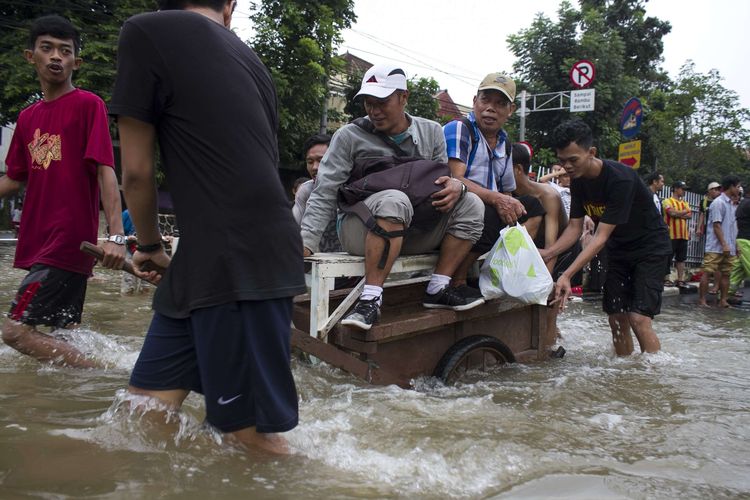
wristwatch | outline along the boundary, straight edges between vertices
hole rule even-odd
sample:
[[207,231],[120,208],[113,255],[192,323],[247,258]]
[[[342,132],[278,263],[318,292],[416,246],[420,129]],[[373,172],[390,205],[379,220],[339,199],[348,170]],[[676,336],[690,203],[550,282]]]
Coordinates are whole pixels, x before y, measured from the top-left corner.
[[163,248],[161,241],[156,243],[143,245],[144,244],[137,243],[136,250],[139,252],[147,253],[151,253]]
[[125,245],[126,243],[126,238],[124,235],[118,234],[114,234],[116,235],[110,235],[107,239],[108,242],[112,242],[118,245]]

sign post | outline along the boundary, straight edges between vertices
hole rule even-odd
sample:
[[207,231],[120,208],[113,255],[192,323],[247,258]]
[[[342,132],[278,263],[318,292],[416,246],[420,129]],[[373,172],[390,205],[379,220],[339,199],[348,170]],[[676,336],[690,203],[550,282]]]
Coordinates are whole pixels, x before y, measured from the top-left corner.
[[583,112],[594,111],[595,107],[595,89],[580,90],[575,90],[571,91],[570,104],[570,112]]
[[635,137],[639,133],[642,121],[642,117],[643,111],[641,103],[638,98],[633,97],[627,101],[624,107],[620,123],[620,130],[623,136],[628,139]]
[[634,169],[638,169],[640,167],[641,155],[641,143],[640,139],[635,141],[628,142],[619,145],[618,160],[619,162],[629,166]]
[[595,75],[595,67],[593,63],[587,60],[580,60],[573,65],[569,73],[570,79],[574,86],[580,89],[588,86],[593,82]]

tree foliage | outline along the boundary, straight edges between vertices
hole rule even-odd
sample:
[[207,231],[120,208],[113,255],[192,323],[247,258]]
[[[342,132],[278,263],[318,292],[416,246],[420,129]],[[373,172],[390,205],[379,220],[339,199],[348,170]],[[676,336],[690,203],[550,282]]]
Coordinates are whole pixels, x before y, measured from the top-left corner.
[[[581,11],[574,9],[569,2],[562,2],[558,11],[558,22],[553,22],[542,14],[537,15],[531,26],[508,38],[509,46],[518,59],[513,67],[518,80],[519,90],[524,89],[533,94],[554,92],[570,89],[569,70],[577,60],[584,59],[592,61],[596,67],[596,110],[580,116],[591,126],[600,149],[604,155],[616,155],[620,137],[618,129],[619,114],[627,99],[639,93],[639,79],[627,71],[630,56],[622,36],[620,26],[609,26],[605,7],[591,4],[608,2],[585,2]],[[529,114],[526,121],[527,139],[536,148],[549,148],[549,134],[555,126],[571,117],[568,111],[546,111]],[[640,4],[631,0],[630,4]]]
[[26,47],[29,27],[33,19],[43,15],[58,14],[68,18],[80,30],[82,39],[81,56],[84,62],[80,70],[73,74],[76,86],[92,91],[108,102],[113,87],[116,70],[116,52],[119,29],[126,19],[135,14],[157,9],[156,0],[33,0],[0,0],[0,97],[0,124],[7,124],[15,121],[21,109],[40,98],[40,88],[34,70],[23,58],[23,51]]
[[[620,134],[619,123],[624,103],[631,97],[640,97],[644,107],[643,124],[637,139],[642,140],[641,173],[657,169],[669,180],[686,180],[695,191],[703,191],[707,183],[729,173],[748,175],[747,155],[750,139],[748,110],[740,108],[737,93],[723,87],[720,74],[715,69],[704,75],[696,73],[694,65],[688,61],[674,82],[661,68],[663,46],[662,37],[671,31],[670,23],[645,15],[644,0],[580,0],[580,10],[565,1],[560,4],[557,23],[539,14],[529,27],[508,38],[510,48],[517,58],[514,68],[519,90],[525,89],[532,94],[570,90],[569,72],[574,62],[586,58],[596,65],[596,77],[592,86],[596,91],[596,111],[578,114],[592,127],[601,156],[617,159],[618,145],[626,140]],[[531,113],[526,119],[526,136],[537,152],[536,159],[548,162],[552,157],[548,136],[556,125],[572,117],[568,110]],[[507,128],[511,130],[518,128],[519,119],[515,115]]]
[[722,85],[722,78],[717,70],[712,70],[707,74],[696,73],[694,62],[688,61],[681,69],[677,79],[671,83],[667,91],[653,91],[650,101],[649,120],[645,121],[648,133],[660,139],[653,144],[653,153],[658,162],[658,170],[665,172],[668,181],[683,180],[695,191],[703,191],[708,183],[729,174],[738,174],[747,177],[750,172],[747,150],[750,145],[750,130],[746,127],[750,120],[750,110],[740,107],[738,95]]
[[279,147],[282,165],[297,166],[301,155],[300,149],[306,137],[318,131],[326,90],[326,78],[339,69],[334,54],[337,46],[341,41],[341,31],[349,27],[356,19],[353,8],[353,0],[322,0],[315,2],[303,0],[263,0],[253,4],[253,13],[251,17],[255,24],[256,34],[250,44],[270,71],[275,83],[280,105]]

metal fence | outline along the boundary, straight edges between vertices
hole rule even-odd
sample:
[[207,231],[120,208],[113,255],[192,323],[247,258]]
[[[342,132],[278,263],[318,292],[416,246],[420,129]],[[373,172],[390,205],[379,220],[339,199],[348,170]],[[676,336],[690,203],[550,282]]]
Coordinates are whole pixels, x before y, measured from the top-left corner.
[[[699,216],[699,208],[704,195],[697,193],[685,191],[684,201],[687,201],[692,211],[692,216],[688,223],[690,234],[690,239],[688,242],[688,253],[686,263],[687,266],[699,267],[703,260],[705,245],[705,235],[698,237],[696,232]],[[672,188],[665,186],[658,194],[660,202],[672,196]],[[536,179],[540,178],[552,170],[546,167],[540,167],[536,168],[532,167],[532,171],[536,171]]]

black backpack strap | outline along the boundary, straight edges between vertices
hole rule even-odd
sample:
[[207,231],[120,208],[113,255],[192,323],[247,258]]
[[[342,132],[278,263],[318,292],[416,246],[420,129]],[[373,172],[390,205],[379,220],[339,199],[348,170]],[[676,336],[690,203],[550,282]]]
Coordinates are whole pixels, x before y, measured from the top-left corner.
[[352,205],[341,207],[342,211],[355,215],[361,219],[367,229],[371,232],[385,240],[385,246],[378,264],[378,269],[384,269],[390,250],[390,238],[404,237],[406,230],[402,230],[389,232],[380,227],[370,211],[364,203],[360,201]]
[[466,117],[462,116],[460,119],[461,123],[467,128],[469,132],[470,142],[470,150],[469,155],[467,161],[467,168],[472,164],[477,151],[477,148],[480,141],[478,140],[479,138],[475,136],[474,128],[472,122]]
[[351,123],[368,132],[379,137],[395,152],[397,156],[404,157],[411,155],[402,149],[395,141],[385,134],[376,130],[370,120],[364,117],[360,117],[352,121]]

